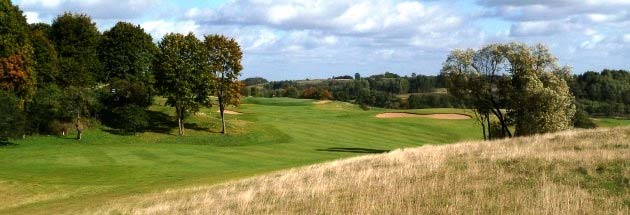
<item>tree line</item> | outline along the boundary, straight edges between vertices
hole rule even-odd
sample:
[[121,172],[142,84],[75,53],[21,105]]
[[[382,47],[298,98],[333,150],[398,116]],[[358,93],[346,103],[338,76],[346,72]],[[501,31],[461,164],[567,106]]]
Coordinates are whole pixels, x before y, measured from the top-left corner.
[[192,34],[168,33],[155,45],[152,37],[139,26],[131,23],[121,22],[101,34],[87,14],[64,13],[55,18],[51,24],[28,24],[21,10],[9,0],[0,0],[0,120],[0,137],[4,139],[29,134],[66,134],[69,129],[75,129],[80,140],[84,129],[92,123],[102,123],[126,132],[135,132],[145,129],[151,121],[149,108],[155,96],[164,96],[167,100],[166,104],[175,108],[180,135],[184,135],[184,123],[187,116],[198,111],[200,107],[213,105],[211,98],[216,98],[222,120],[222,133],[225,133],[224,109],[228,105],[239,105],[241,84],[238,80],[242,69],[241,63],[242,55],[239,45],[235,40],[221,35],[205,35],[202,41]]
[[[450,91],[457,90],[448,88],[447,77],[445,73],[433,76],[423,75],[400,76],[392,73],[385,73],[362,78],[358,72],[353,76],[345,75],[323,80],[285,81],[269,81],[260,77],[248,78],[243,80],[242,94],[246,96],[261,97],[283,97],[324,100],[329,99],[356,103],[362,106],[402,109],[435,108],[466,108],[466,99],[454,96]],[[589,120],[590,116],[630,118],[630,72],[625,70],[610,70],[606,69],[601,72],[595,72],[589,71],[582,74],[571,74],[567,69],[564,81],[568,84],[571,94],[575,97],[576,113],[574,120],[574,126],[588,128],[596,126]]]
[[413,74],[410,76],[400,76],[394,73],[386,72],[387,73],[363,77],[358,72],[353,76],[347,75],[334,77],[330,79],[322,80],[290,81],[274,81],[270,82],[262,78],[258,77],[250,78],[243,80],[244,86],[241,93],[246,96],[261,97],[284,97],[310,99],[318,99],[322,100],[331,99],[355,103],[365,108],[371,107],[398,108],[404,109],[408,108],[451,107],[461,107],[454,97],[441,90],[445,87],[444,77],[440,75],[436,76],[417,75]]

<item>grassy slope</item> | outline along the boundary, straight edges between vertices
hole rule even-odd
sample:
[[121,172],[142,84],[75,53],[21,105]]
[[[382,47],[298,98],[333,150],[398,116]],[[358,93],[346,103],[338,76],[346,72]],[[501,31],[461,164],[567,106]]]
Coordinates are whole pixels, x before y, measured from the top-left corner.
[[343,214],[507,214],[629,214],[630,205],[630,127],[620,128],[592,130],[578,130],[546,135],[489,142],[469,142],[439,146],[425,146],[414,149],[399,150],[389,153],[341,160],[247,179],[215,186],[182,189],[140,196],[105,206],[98,213],[163,214],[187,213],[192,214]]
[[[191,118],[187,137],[176,137],[173,123],[164,122],[154,126],[156,131],[163,130],[168,133],[147,132],[134,136],[123,136],[110,133],[106,129],[96,128],[88,130],[81,142],[59,137],[32,137],[17,141],[15,146],[0,147],[0,214],[67,213],[98,206],[109,200],[123,198],[133,195],[173,188],[214,184],[257,174],[347,157],[405,147],[446,143],[469,139],[480,139],[479,130],[474,124],[474,120],[461,120],[451,121],[428,119],[377,119],[372,116],[383,110],[363,111],[352,105],[337,102],[323,105],[315,105],[309,100],[251,98],[239,109],[244,115],[228,116],[231,135],[223,136],[208,131],[217,131],[219,127],[216,110],[204,109],[203,114]],[[155,117],[163,120],[168,117],[161,113],[172,113],[172,109],[161,106],[153,106]]]

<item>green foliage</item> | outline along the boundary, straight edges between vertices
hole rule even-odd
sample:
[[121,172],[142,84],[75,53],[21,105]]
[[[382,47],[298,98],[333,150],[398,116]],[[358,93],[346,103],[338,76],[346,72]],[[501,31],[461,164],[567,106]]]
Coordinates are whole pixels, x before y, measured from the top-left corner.
[[58,54],[53,44],[48,37],[50,30],[50,26],[42,23],[34,25],[31,25],[31,39],[34,51],[34,56],[37,63],[35,67],[35,71],[37,71],[38,84],[43,85],[47,83],[57,83],[57,78],[60,74],[59,73],[59,65]]
[[140,81],[146,83],[150,83],[151,71],[151,67],[154,60],[157,49],[152,41],[152,37],[148,34],[139,26],[123,22],[119,22],[114,27],[109,30],[104,32],[98,48],[98,55],[104,69],[103,78],[104,81],[109,81],[114,78],[132,81]]
[[25,117],[24,112],[20,110],[20,99],[12,94],[4,91],[0,91],[0,141],[6,140],[6,138],[15,137],[19,137],[24,135],[25,121]]
[[148,117],[145,108],[152,104],[153,88],[153,72],[152,68],[157,52],[157,47],[153,44],[151,36],[144,31],[141,27],[129,23],[119,22],[112,28],[104,33],[100,41],[98,48],[98,56],[104,67],[103,80],[107,82],[108,86],[104,88],[101,99],[104,106],[103,116],[105,116],[103,122],[111,127],[120,129],[126,132],[134,132],[146,128]]
[[87,87],[94,86],[97,80],[102,77],[102,68],[97,55],[97,50],[100,34],[89,16],[81,14],[76,14],[66,13],[54,19],[51,27],[50,38],[54,45],[59,55],[61,70],[59,80],[61,86],[76,86]]
[[[514,123],[516,135],[527,135],[558,131],[570,128],[575,111],[575,101],[565,79],[569,77],[570,69],[557,67],[556,63],[557,59],[553,57],[547,48],[542,45],[532,47],[519,43],[509,43],[507,44],[494,44],[486,46],[479,50],[454,50],[449,56],[444,64],[442,72],[448,83],[450,93],[462,101],[465,105],[474,109],[478,115],[492,114],[499,122],[506,136],[512,136],[509,126]],[[490,128],[494,126],[487,125],[483,127]],[[488,124],[486,120],[480,122]]]
[[184,117],[189,113],[197,112],[202,105],[209,105],[212,80],[213,76],[210,72],[212,71],[207,63],[207,50],[203,48],[202,43],[191,33],[187,35],[177,34],[166,34],[158,44],[159,52],[154,63],[156,83],[156,88],[161,95],[167,98],[167,104],[175,108],[180,130],[179,134],[184,136]]
[[583,111],[585,110],[578,109],[574,117],[572,122],[574,127],[579,128],[596,128],[597,126],[593,120],[591,120],[587,112]]
[[252,78],[247,78],[242,81],[245,86],[249,86],[263,84],[268,83],[269,81],[261,77],[254,77]]
[[225,126],[224,113],[225,107],[228,105],[238,106],[241,98],[240,91],[242,85],[239,81],[239,77],[243,67],[241,64],[242,56],[243,54],[238,43],[234,39],[226,37],[222,35],[210,35],[205,37],[204,42],[204,47],[209,54],[206,62],[210,65],[216,79],[214,91],[218,99],[220,112],[222,120],[222,133],[226,132]]
[[135,133],[139,131],[142,131],[147,128],[150,119],[145,109],[141,107],[134,105],[128,105],[124,106],[118,107],[112,109],[110,114],[112,122],[112,124],[116,125],[115,127],[120,129],[126,132]]
[[[41,134],[45,133],[49,134],[54,133],[56,129],[52,127],[54,122],[63,118],[65,110],[62,102],[64,99],[64,93],[56,84],[46,84],[44,85],[40,85],[37,92],[34,96],[32,102],[28,103],[26,107],[30,125],[32,132]],[[64,117],[68,117],[66,113]]]
[[425,108],[450,108],[455,107],[459,108],[462,107],[457,99],[453,96],[448,94],[436,93],[424,93],[422,94],[413,94],[409,96],[408,101],[408,108],[412,109]]
[[21,10],[16,6],[12,5],[11,0],[0,0],[0,58],[5,58],[13,55],[17,53],[26,52],[30,46],[28,24]]
[[578,105],[590,114],[598,116],[607,116],[630,117],[630,72],[625,70],[612,70],[604,69],[601,73],[593,72],[586,72],[580,75],[574,76],[569,82],[572,91],[578,100]]

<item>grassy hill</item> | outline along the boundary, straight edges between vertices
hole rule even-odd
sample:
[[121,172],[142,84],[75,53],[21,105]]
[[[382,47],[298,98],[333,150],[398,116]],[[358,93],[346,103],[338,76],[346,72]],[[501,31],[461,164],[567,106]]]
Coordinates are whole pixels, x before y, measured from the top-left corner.
[[[175,136],[178,127],[172,117],[173,109],[162,105],[164,101],[159,99],[151,109],[152,122],[149,131],[135,135],[120,135],[114,130],[97,125],[87,130],[81,143],[73,140],[71,133],[68,137],[40,136],[14,141],[15,145],[0,147],[0,214],[43,214],[76,213],[85,209],[98,207],[111,200],[124,199],[130,196],[186,187],[216,184],[269,172],[354,156],[428,144],[441,144],[482,138],[474,120],[401,119],[377,119],[374,115],[389,110],[379,109],[364,111],[351,104],[336,102],[315,105],[312,100],[248,98],[240,108],[234,109],[245,114],[228,116],[229,135],[225,136],[216,133],[220,128],[216,108],[202,109],[201,113],[189,118],[186,137]],[[440,112],[462,112],[454,109],[418,110],[423,113]]]
[[311,214],[471,214],[628,214],[630,207],[630,127],[621,128],[590,130],[577,130],[545,135],[490,142],[465,142],[457,144],[424,146],[419,148],[398,150],[385,154],[373,155],[330,162],[213,186],[179,189],[147,195],[141,195],[104,206],[99,213],[166,214],[186,213],[191,214],[283,214],[288,213]]

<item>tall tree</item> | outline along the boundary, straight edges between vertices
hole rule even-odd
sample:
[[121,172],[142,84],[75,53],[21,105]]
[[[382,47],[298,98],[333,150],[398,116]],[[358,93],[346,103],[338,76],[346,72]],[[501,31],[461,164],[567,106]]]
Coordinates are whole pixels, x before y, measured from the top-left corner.
[[113,127],[135,132],[147,123],[138,123],[147,121],[148,119],[144,109],[152,104],[153,84],[153,75],[152,66],[158,49],[152,41],[152,37],[143,30],[140,26],[123,22],[119,22],[112,28],[104,33],[100,41],[98,52],[99,58],[104,68],[104,76],[103,81],[107,83],[106,92],[104,92],[103,100],[105,118],[104,123],[108,123]]
[[571,68],[565,67],[559,67],[556,59],[545,46],[541,44],[531,47],[521,43],[510,43],[504,45],[500,48],[507,61],[506,69],[511,72],[511,83],[510,96],[511,109],[508,113],[514,118],[515,126],[515,134],[519,136],[558,131],[568,129],[571,125],[572,119],[576,111],[575,100],[565,79],[569,76]]
[[56,18],[53,22],[51,27],[50,38],[53,42],[58,53],[61,66],[61,73],[60,77],[62,85],[69,86],[69,85],[87,87],[95,85],[97,80],[101,74],[102,68],[97,55],[97,48],[99,43],[100,33],[89,16],[82,14],[65,13]]
[[242,85],[239,80],[240,73],[243,68],[241,64],[242,52],[238,43],[234,39],[226,37],[222,35],[209,35],[205,37],[204,44],[209,54],[208,62],[210,63],[217,79],[215,93],[218,98],[219,107],[222,123],[222,133],[226,134],[225,118],[224,113],[227,105],[238,105],[240,102],[240,89]]
[[97,48],[99,41],[100,34],[95,25],[87,15],[79,14],[66,13],[54,19],[50,32],[50,37],[54,44],[58,52],[60,68],[59,82],[64,88],[67,108],[70,113],[65,115],[73,115],[77,132],[77,139],[81,139],[84,126],[81,121],[81,116],[89,114],[94,104],[94,93],[92,92],[96,86],[98,78],[102,76],[102,69],[97,54]]
[[103,80],[106,82],[115,78],[132,81],[148,82],[151,77],[151,67],[157,51],[157,48],[152,41],[152,37],[148,34],[139,26],[124,22],[118,22],[114,27],[109,30],[104,32],[99,44],[98,55],[104,69],[103,76]]
[[0,90],[11,92],[20,99],[20,107],[23,107],[24,102],[28,100],[35,91],[36,87],[36,76],[34,68],[35,62],[33,61],[32,50],[28,25],[22,11],[16,6],[12,5],[11,0],[0,0]]
[[179,130],[179,135],[184,135],[184,121],[187,114],[198,111],[201,105],[209,105],[210,101],[210,91],[211,78],[208,74],[209,69],[206,63],[207,53],[202,46],[202,42],[191,33],[186,35],[171,33],[164,36],[162,40],[158,43],[159,52],[155,61],[155,71],[156,87],[159,93],[167,98],[167,104],[173,107],[175,107]]

